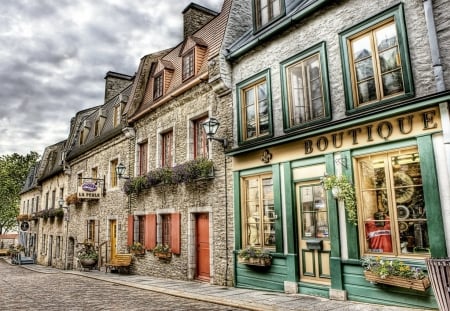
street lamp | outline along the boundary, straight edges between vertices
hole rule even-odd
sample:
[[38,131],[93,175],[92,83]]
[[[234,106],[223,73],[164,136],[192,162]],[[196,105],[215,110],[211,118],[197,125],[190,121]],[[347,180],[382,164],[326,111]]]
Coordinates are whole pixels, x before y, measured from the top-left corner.
[[66,243],[65,252],[65,258],[64,269],[67,270],[67,266],[68,250],[68,226],[70,214],[69,215],[70,209],[69,211],[69,206],[64,206],[64,200],[61,196],[58,201],[59,207],[67,210],[67,212],[65,215],[66,226],[65,245]]
[[124,164],[120,163],[119,164],[116,168],[116,175],[117,175],[119,179],[129,179],[129,177],[125,176],[124,175],[124,174],[126,170],[126,168]]
[[[226,254],[225,255],[226,260],[225,273],[225,282],[227,286],[228,280],[228,262],[229,258],[228,249],[228,203],[227,168],[227,161],[226,154],[224,154],[224,185],[225,191],[224,195],[225,203],[225,245],[226,243],[225,250]],[[202,125],[206,135],[209,141],[214,140],[220,142],[224,150],[228,147],[228,140],[225,138],[218,138],[214,137],[221,123],[215,118],[211,117],[202,124]]]
[[211,117],[206,121],[202,124],[205,132],[209,141],[213,140],[217,141],[221,143],[224,149],[228,147],[228,142],[226,138],[218,138],[214,137],[220,125],[220,124],[217,119]]

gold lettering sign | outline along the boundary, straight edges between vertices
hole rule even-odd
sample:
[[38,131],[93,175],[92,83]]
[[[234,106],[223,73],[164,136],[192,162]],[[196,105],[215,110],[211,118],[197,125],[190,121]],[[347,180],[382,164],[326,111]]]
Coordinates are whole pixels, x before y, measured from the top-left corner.
[[324,135],[307,139],[301,141],[305,155],[311,155],[317,153],[334,151],[340,149],[349,149],[357,146],[375,144],[383,142],[398,140],[407,135],[414,135],[431,130],[435,131],[440,129],[439,116],[437,109],[432,109],[414,113],[403,116],[383,120],[358,127],[350,128]]
[[[400,116],[380,120],[353,127],[349,127],[333,131],[320,135],[297,140],[288,143],[270,146],[270,152],[273,156],[271,163],[289,161],[305,157],[314,156],[326,153],[341,151],[389,142],[401,140],[407,138],[441,131],[440,115],[438,108],[433,107],[421,111],[406,113]],[[260,158],[262,150],[258,150],[247,153],[240,154],[233,157],[233,170],[240,170],[260,166],[261,163]]]

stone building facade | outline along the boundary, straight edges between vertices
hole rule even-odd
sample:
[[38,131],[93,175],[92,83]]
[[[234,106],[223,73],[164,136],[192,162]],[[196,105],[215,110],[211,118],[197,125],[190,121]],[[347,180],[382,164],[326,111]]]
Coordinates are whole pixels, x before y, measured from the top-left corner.
[[[422,293],[400,289],[394,294],[386,287],[372,284],[364,278],[361,258],[380,256],[388,261],[396,259],[425,270],[425,259],[431,257],[448,257],[448,212],[449,200],[445,190],[449,182],[447,139],[449,122],[448,61],[449,27],[442,17],[444,1],[373,1],[362,5],[361,0],[338,3],[331,1],[275,1],[268,17],[260,9],[261,1],[251,1],[253,5],[253,28],[228,47],[227,59],[231,62],[234,106],[233,136],[236,141],[229,155],[233,157],[236,249],[252,246],[270,251],[273,257],[271,268],[257,273],[241,263],[236,266],[236,286],[305,293],[327,297],[417,307],[435,307],[435,301],[430,287]],[[334,199],[322,186],[324,174],[348,177],[356,193],[355,226],[350,221],[350,215],[343,201]],[[383,214],[387,245],[375,245],[372,222],[377,212]],[[259,89],[260,100],[256,118],[249,114],[250,93]],[[254,209],[253,202],[265,206],[263,210],[256,208],[265,231],[254,231],[252,219]],[[252,182],[266,191],[265,195],[251,187]],[[263,203],[254,193],[267,196]],[[260,240],[257,236],[265,236],[267,230],[268,238]]]
[[[129,244],[140,242],[144,244],[146,251],[144,255],[137,257],[134,267],[135,273],[179,279],[207,281],[216,284],[232,285],[233,275],[233,219],[231,193],[232,186],[230,160],[226,155],[227,148],[217,142],[207,139],[202,127],[202,123],[213,117],[221,121],[216,136],[232,140],[232,122],[230,80],[230,68],[223,56],[224,47],[240,33],[231,26],[236,22],[234,2],[225,0],[220,14],[209,20],[210,11],[195,5],[197,15],[206,14],[205,23],[197,25],[197,29],[187,32],[183,41],[165,54],[143,57],[136,79],[135,90],[127,108],[128,126],[133,127],[135,134],[133,138],[134,161],[126,164],[133,176],[147,178],[145,189],[137,194],[130,195],[131,211],[129,226]],[[179,183],[151,185],[149,176],[164,167],[174,172],[180,169],[181,165],[206,158],[213,162],[213,173],[209,178]],[[156,245],[168,244],[172,254],[170,261],[161,260],[154,256]],[[157,94],[157,78],[164,75],[164,87],[161,94]],[[190,70],[185,66],[190,60],[194,65]],[[192,10],[192,5],[185,10],[185,14]],[[185,23],[192,20],[185,15]],[[185,29],[195,26],[185,24]]]

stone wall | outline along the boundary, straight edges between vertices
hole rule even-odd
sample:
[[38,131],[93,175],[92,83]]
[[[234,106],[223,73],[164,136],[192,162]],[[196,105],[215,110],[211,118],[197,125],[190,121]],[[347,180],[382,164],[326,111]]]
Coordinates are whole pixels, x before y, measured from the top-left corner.
[[[270,41],[262,43],[233,64],[233,85],[267,69],[270,69],[271,82],[272,108],[274,119],[273,128],[277,137],[283,135],[282,110],[280,63],[285,60],[321,42],[325,42],[326,48],[332,111],[332,120],[338,120],[346,116],[346,111],[344,93],[344,88],[339,40],[339,33],[399,3],[394,0],[380,0],[368,2],[365,9],[361,9],[361,1],[345,1],[344,5],[336,4],[328,5],[318,12],[302,20],[296,27],[292,27]],[[428,42],[422,2],[415,0],[413,1],[403,1],[404,6],[410,54],[415,92],[417,96],[423,96],[431,94],[436,91]],[[238,126],[235,122],[235,138]],[[234,95],[236,99],[236,90],[233,86]]]
[[81,203],[70,206],[69,237],[73,237],[75,241],[75,255],[81,247],[80,243],[83,243],[87,237],[87,221],[92,220],[96,222],[98,227],[95,233],[95,245],[101,246],[100,251],[103,262],[109,260],[110,240],[109,226],[111,221],[115,220],[117,225],[117,253],[128,253],[127,242],[128,200],[122,189],[124,180],[119,180],[117,187],[112,187],[110,183],[111,176],[110,165],[111,161],[115,159],[125,164],[129,163],[130,159],[128,158],[129,146],[129,142],[122,134],[118,136],[75,159],[70,163],[72,172],[69,178],[69,193],[75,193],[77,190],[77,177],[80,172],[85,177],[91,177],[91,172],[92,168],[97,168],[98,178],[105,178],[106,195],[98,200],[89,200],[83,199]]
[[[231,170],[227,170],[227,187],[225,187],[224,163],[225,159],[222,146],[216,142],[212,142],[210,152],[214,165],[215,177],[209,180],[194,182],[190,184],[172,185],[164,185],[150,188],[137,196],[132,205],[132,211],[136,214],[175,212],[181,212],[181,254],[173,256],[170,263],[158,260],[149,251],[146,256],[137,258],[134,269],[134,273],[178,279],[194,279],[195,270],[193,236],[195,232],[192,227],[195,213],[209,213],[210,223],[211,275],[213,283],[220,284],[230,283],[233,279],[232,257],[233,245],[233,212],[231,196]],[[172,127],[174,140],[174,163],[179,164],[192,159],[192,143],[191,122],[199,117],[207,115],[216,117],[220,121],[221,125],[216,136],[231,138],[231,95],[219,97],[214,93],[209,85],[204,82],[189,90],[169,103],[153,111],[135,124],[136,134],[136,143],[147,140],[150,147],[148,156],[150,170],[159,167],[160,159],[160,133]],[[225,225],[226,212],[228,220],[228,234]],[[231,162],[227,157],[228,166]]]

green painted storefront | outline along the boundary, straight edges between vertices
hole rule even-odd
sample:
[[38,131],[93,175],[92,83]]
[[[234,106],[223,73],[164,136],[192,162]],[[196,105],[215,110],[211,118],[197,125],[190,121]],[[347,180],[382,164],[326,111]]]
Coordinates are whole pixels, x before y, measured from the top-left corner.
[[[306,134],[275,140],[244,150],[234,150],[230,155],[234,158],[233,170],[235,218],[235,283],[237,287],[262,289],[272,291],[292,291],[293,287],[300,293],[337,299],[345,297],[349,300],[415,307],[438,308],[431,288],[424,292],[390,286],[376,285],[365,280],[360,260],[361,256],[360,228],[348,223],[343,218],[342,206],[327,190],[328,214],[328,228],[326,239],[330,245],[325,257],[329,265],[329,275],[318,267],[319,274],[323,272],[325,282],[310,282],[302,279],[302,261],[306,258],[304,252],[300,250],[298,196],[299,185],[311,179],[318,180],[325,172],[316,169],[314,178],[310,176],[303,181],[301,172],[309,172],[318,167],[325,170],[327,174],[343,174],[348,176],[353,182],[356,174],[355,159],[373,154],[387,153],[410,148],[417,151],[420,158],[420,167],[428,227],[430,257],[439,258],[447,256],[438,183],[439,173],[436,169],[435,157],[437,152],[435,138],[441,136],[442,128],[438,104],[444,100],[448,100],[448,95],[444,98],[431,98],[421,101],[415,100],[404,106],[379,115],[363,116]],[[275,243],[271,252],[273,259],[271,267],[253,267],[238,263],[237,252],[244,247],[243,217],[241,208],[243,199],[242,182],[247,176],[254,176],[260,174],[270,174],[273,182],[273,199],[274,211],[278,216],[275,222]],[[426,269],[424,258],[410,257],[406,256],[402,261]],[[330,141],[341,132],[349,137],[348,143],[343,143],[336,149],[336,142]],[[268,164],[261,160],[261,155],[264,151],[270,153],[272,157]],[[406,120],[414,120],[409,125],[415,128],[404,127],[399,128],[400,123]],[[362,128],[361,136],[354,136],[355,128]]]

